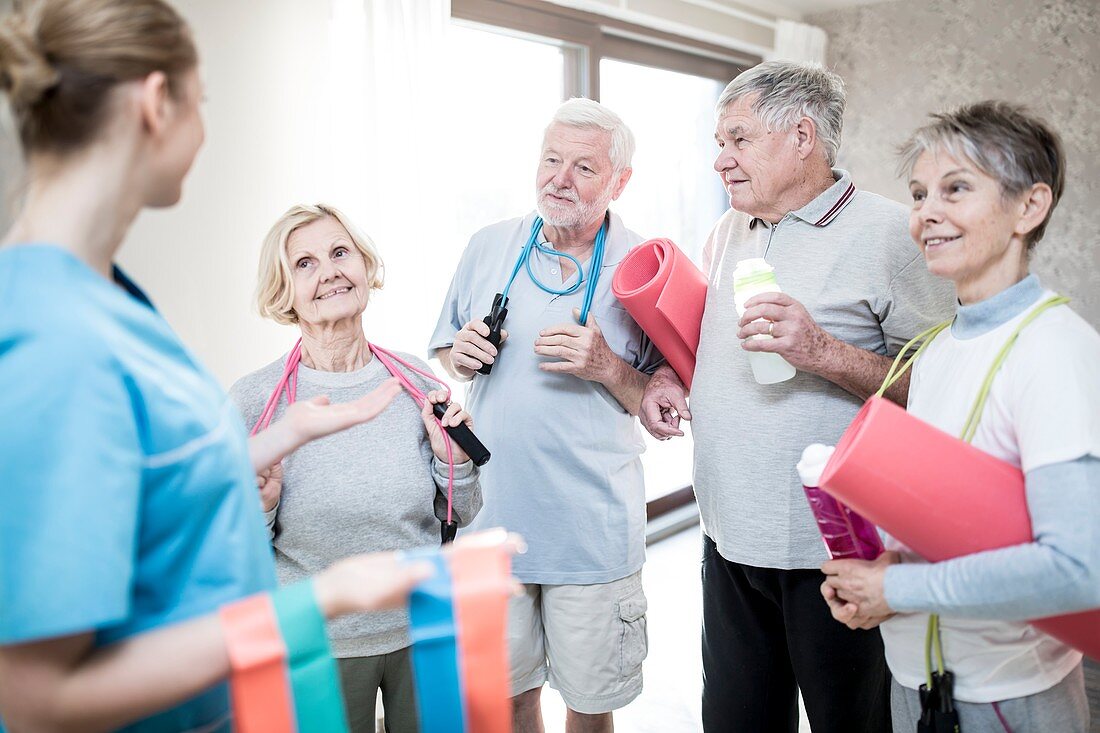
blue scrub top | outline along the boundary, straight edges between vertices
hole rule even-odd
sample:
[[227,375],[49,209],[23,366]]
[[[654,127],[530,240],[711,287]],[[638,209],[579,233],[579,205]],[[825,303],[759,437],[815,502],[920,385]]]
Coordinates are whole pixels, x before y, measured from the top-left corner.
[[[49,245],[18,245],[0,250],[0,645],[93,631],[99,646],[154,628],[204,614],[230,601],[276,587],[275,576],[247,446],[247,434],[238,413],[212,376],[200,366],[138,288],[117,270],[112,284],[67,251]],[[229,730],[227,685],[221,684],[186,704],[124,729],[130,731]]]

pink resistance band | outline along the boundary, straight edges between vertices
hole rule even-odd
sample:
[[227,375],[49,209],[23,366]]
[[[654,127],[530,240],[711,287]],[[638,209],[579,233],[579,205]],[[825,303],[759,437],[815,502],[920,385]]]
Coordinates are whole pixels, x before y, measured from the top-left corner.
[[[302,342],[300,338],[288,355],[283,375],[269,398],[259,419],[249,434],[255,435],[269,426],[282,395],[285,391],[288,405],[296,402],[298,367],[300,363]],[[428,397],[402,372],[396,368],[393,362],[397,362],[409,370],[433,382],[440,384],[450,398],[450,390],[447,384],[430,372],[421,370],[387,350],[368,342],[368,346],[371,352],[402,385],[419,408],[422,409]],[[448,465],[447,524],[453,523],[453,504],[454,467],[452,441],[444,428],[440,419],[433,416],[440,429],[447,449]]]

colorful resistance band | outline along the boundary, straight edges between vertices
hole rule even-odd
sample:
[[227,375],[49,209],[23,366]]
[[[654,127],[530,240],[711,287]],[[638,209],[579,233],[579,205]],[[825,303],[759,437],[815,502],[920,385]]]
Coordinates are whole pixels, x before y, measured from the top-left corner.
[[436,574],[413,591],[410,608],[410,634],[413,640],[412,657],[422,733],[511,733],[511,709],[506,624],[510,584],[510,557],[503,547],[507,534],[500,530],[465,537],[444,553],[435,548],[407,553],[408,561],[429,561],[435,566]]
[[[301,361],[302,340],[299,339],[288,355],[284,372],[264,407],[260,417],[249,434],[253,436],[268,427],[273,418],[282,395],[286,394],[288,406],[296,401],[298,368]],[[440,384],[450,398],[450,389],[448,385],[433,374],[417,368],[388,350],[368,342],[369,350],[403,386],[421,410],[428,397],[407,376],[395,367],[393,362],[397,362],[409,370],[429,380]],[[453,502],[454,472],[453,449],[451,439],[439,418],[434,417],[444,439],[447,451],[448,463],[447,524],[453,523]]]
[[235,733],[344,733],[348,730],[335,661],[331,657],[324,619],[317,605],[312,581],[305,581],[268,594],[253,596],[221,608],[220,615],[226,637],[232,672],[230,683]]
[[312,581],[306,581],[281,588],[274,596],[274,604],[280,628],[288,650],[289,674],[298,733],[346,733],[348,729],[336,663],[331,654],[327,636],[325,620],[317,604]]
[[294,733],[293,718],[293,705],[289,695],[287,672],[285,666],[286,648],[281,635],[270,595],[265,593],[249,597],[221,608],[219,613],[225,634],[231,669],[231,698],[235,730],[239,733]]
[[446,561],[437,548],[408,551],[404,556],[410,561],[424,561],[432,564],[435,571],[432,576],[417,586],[410,596],[410,637],[412,641],[412,659],[421,733],[462,733],[466,732],[461,683],[458,662],[457,636],[452,598],[453,588],[452,577]]
[[509,594],[510,558],[498,545],[479,545],[463,544],[449,557],[454,581],[454,612],[458,631],[459,663],[465,687],[468,730],[472,733],[510,733],[512,712],[506,629]]

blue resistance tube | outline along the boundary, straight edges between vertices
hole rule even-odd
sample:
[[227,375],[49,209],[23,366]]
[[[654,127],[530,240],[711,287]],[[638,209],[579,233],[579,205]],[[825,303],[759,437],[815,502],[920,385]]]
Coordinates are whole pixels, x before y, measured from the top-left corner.
[[[536,217],[529,238],[516,262],[511,275],[502,293],[503,302],[507,302],[508,293],[521,268],[525,267],[529,277],[534,284],[546,293],[559,296],[570,295],[578,290],[582,282],[586,283],[585,293],[578,322],[582,325],[586,325],[603,263],[606,237],[609,223],[606,217],[595,239],[587,280],[585,278],[581,263],[571,255],[554,250],[539,243],[538,238],[544,223],[542,217]],[[531,269],[530,259],[531,253],[535,248],[544,255],[569,259],[577,268],[578,280],[571,286],[564,289],[555,289],[541,282]]]
[[416,587],[410,596],[410,635],[412,642],[411,654],[421,733],[465,733],[464,693],[462,689],[458,663],[457,636],[453,607],[452,578],[445,559],[437,547],[405,551],[404,556],[409,562],[424,561],[432,563],[436,573]]

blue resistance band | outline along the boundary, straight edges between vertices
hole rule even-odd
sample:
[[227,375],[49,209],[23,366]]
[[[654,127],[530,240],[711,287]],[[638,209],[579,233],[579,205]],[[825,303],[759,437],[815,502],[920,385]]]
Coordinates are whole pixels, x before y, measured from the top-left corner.
[[[525,267],[532,282],[544,292],[558,296],[570,295],[578,290],[585,279],[581,263],[573,256],[541,245],[537,240],[544,223],[542,217],[536,217],[529,238],[517,260],[507,284],[502,293],[505,302],[507,302],[508,293],[521,268]],[[578,280],[569,288],[557,289],[548,286],[541,282],[531,269],[530,256],[534,248],[545,255],[568,259],[576,266]],[[606,237],[609,224],[606,217],[596,237],[590,263],[584,298],[578,322],[582,325],[586,324],[603,263]]]
[[410,597],[410,631],[414,680],[422,733],[463,733],[466,729],[463,703],[464,697],[459,674],[456,629],[453,607],[452,579],[447,563],[437,547],[405,551],[404,556],[409,562],[424,561],[432,563],[436,572],[415,588]]

